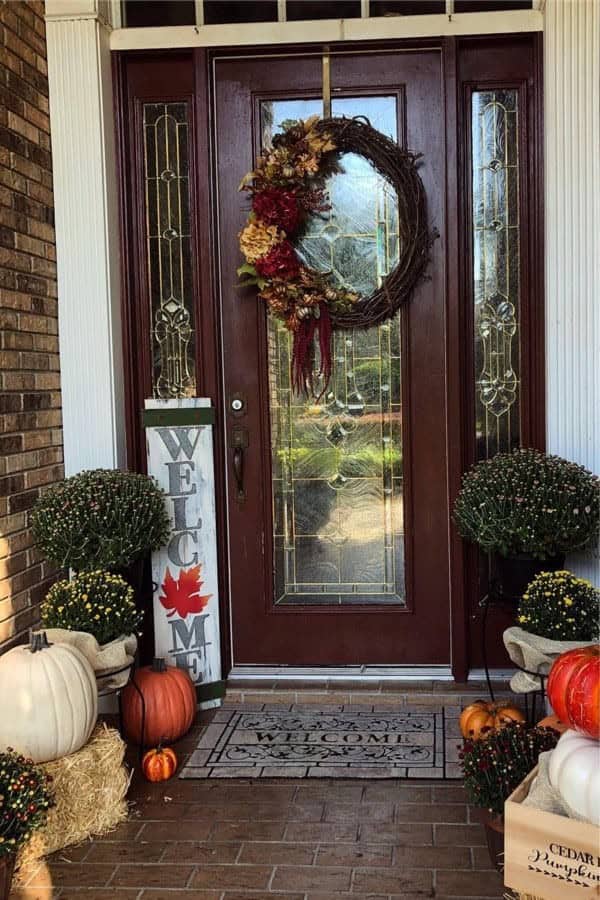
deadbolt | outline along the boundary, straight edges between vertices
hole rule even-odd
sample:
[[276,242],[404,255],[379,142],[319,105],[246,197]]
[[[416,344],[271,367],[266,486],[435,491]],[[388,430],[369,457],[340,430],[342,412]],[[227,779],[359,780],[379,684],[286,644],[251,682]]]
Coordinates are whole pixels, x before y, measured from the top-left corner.
[[244,396],[236,392],[231,398],[230,403],[230,410],[234,416],[240,416],[245,414],[246,410],[246,400]]

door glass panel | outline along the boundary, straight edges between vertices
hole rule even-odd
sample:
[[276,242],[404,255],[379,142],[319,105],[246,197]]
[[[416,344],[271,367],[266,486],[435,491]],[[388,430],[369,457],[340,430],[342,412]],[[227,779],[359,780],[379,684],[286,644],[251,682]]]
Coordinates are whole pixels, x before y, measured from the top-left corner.
[[477,459],[484,459],[520,445],[519,289],[520,285],[519,159],[518,154],[518,93],[513,89],[474,91],[472,98],[473,273],[475,337],[476,427]]
[[[299,397],[291,391],[291,336],[280,322],[268,316],[269,381],[272,448],[275,604],[405,604],[400,315],[373,329],[334,332],[333,373],[327,394],[319,401]],[[393,190],[368,162],[354,153],[342,157],[343,172],[332,177],[328,184],[331,210],[311,220],[298,248],[307,264],[331,273],[347,286],[366,294],[374,289],[398,259],[397,205]],[[374,126],[397,140],[397,96],[338,98],[333,101],[332,115],[366,115]],[[261,103],[262,138],[265,146],[286,121],[322,113],[320,100],[276,100]]]
[[188,125],[189,108],[186,101],[163,103],[145,103],[143,109],[147,261],[150,303],[153,395],[162,400],[196,395],[194,344],[193,297],[189,195]]

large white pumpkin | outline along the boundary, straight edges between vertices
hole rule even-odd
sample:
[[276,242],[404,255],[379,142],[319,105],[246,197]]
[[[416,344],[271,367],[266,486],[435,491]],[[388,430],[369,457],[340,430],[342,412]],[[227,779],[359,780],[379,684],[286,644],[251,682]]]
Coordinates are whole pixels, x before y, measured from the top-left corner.
[[31,645],[17,646],[0,657],[0,751],[10,747],[39,763],[54,760],[77,751],[88,741],[97,719],[98,692],[94,672],[90,664],[81,652],[68,644],[47,644],[45,634],[33,634]]
[[561,737],[557,745],[551,753],[548,772],[550,781],[569,809],[586,821],[600,825],[600,742],[572,730],[567,730]]

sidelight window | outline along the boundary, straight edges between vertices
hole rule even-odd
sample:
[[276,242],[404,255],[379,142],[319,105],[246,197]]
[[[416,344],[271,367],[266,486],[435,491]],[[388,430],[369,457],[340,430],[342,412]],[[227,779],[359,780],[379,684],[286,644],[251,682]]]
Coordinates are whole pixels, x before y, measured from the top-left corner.
[[477,458],[484,459],[520,445],[520,243],[518,131],[519,123],[518,92],[512,88],[472,92],[472,216],[475,390],[475,418]]

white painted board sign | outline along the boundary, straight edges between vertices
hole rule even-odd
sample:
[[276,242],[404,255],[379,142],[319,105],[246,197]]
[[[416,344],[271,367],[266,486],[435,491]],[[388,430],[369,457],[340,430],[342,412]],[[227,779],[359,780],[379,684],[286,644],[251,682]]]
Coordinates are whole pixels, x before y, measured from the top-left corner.
[[[203,398],[146,401],[146,434],[148,471],[165,491],[172,533],[166,546],[153,553],[152,561],[155,655],[165,657],[169,663],[187,670],[198,689],[199,697],[211,693],[210,685],[221,681],[219,610],[213,445],[212,424],[198,424],[198,418],[210,417],[211,401]],[[201,700],[202,707],[219,705],[219,699]]]

